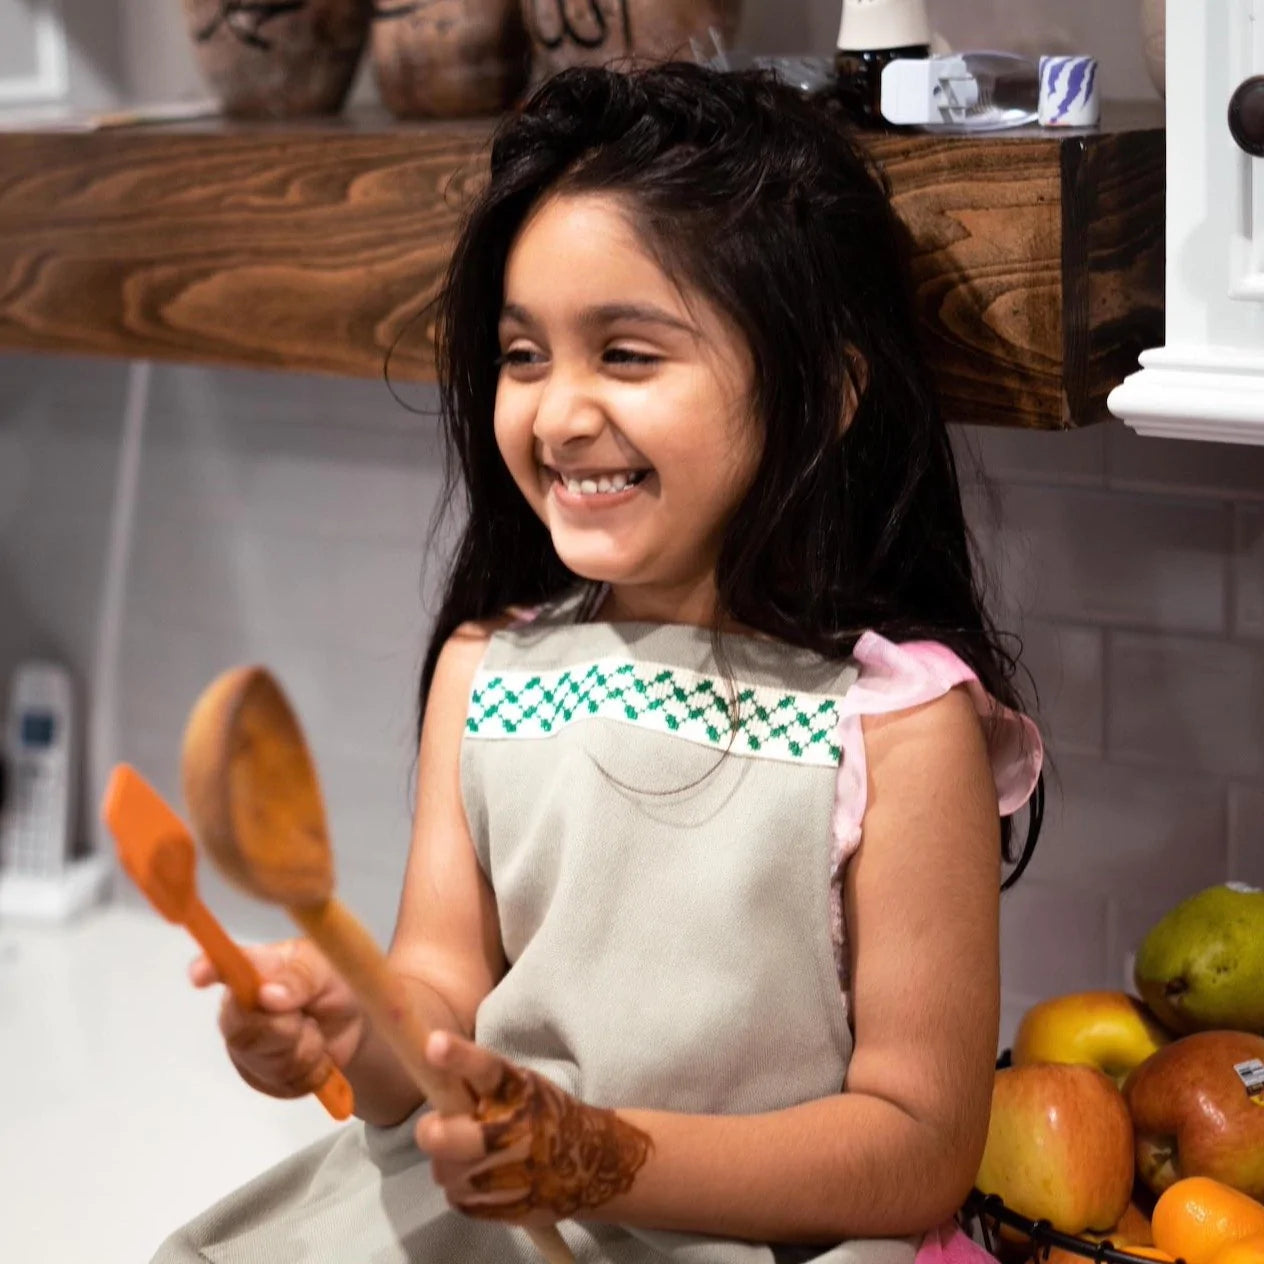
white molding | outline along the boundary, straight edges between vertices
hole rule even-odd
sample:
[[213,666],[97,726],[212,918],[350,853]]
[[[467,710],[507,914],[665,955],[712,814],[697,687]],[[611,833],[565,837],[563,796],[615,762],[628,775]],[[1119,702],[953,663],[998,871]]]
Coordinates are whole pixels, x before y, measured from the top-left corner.
[[69,93],[68,51],[60,0],[27,0],[36,10],[34,20],[36,61],[36,74],[24,77],[0,78],[0,106],[34,103],[63,101]]
[[1129,376],[1108,398],[1109,410],[1142,436],[1264,445],[1264,356],[1218,347],[1170,346],[1146,350],[1141,356],[1142,371]]

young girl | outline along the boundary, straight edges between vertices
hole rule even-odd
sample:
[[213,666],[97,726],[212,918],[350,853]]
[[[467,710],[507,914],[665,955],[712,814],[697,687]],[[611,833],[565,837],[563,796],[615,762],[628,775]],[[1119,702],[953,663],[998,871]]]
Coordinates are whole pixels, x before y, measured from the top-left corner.
[[416,822],[392,956],[431,1028],[428,1060],[469,1092],[466,1114],[431,1113],[330,966],[303,940],[260,950],[263,1011],[246,1014],[226,1000],[220,1026],[247,1082],[277,1096],[307,1092],[336,1061],[353,1083],[361,1118],[216,1206],[161,1248],[159,1261],[525,1261],[539,1258],[521,1228],[558,1225],[577,1260],[733,1264],[810,1259],[835,1264],[904,1264],[950,1240],[951,1219],[972,1186],[986,1133],[998,1031],[998,896],[1008,819],[1037,788],[1041,750],[973,578],[951,449],[921,358],[903,280],[901,228],[882,186],[830,111],[765,77],[670,65],[632,75],[576,69],[550,81],[497,133],[489,183],[466,220],[439,306],[440,373],[447,430],[464,488],[466,519],[424,670]]

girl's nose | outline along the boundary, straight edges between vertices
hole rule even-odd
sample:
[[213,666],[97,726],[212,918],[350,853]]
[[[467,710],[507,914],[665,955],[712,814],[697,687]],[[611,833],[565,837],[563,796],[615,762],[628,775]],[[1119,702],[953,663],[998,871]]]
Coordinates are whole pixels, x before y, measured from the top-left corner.
[[539,398],[533,428],[535,436],[545,447],[556,450],[567,444],[596,437],[606,425],[606,415],[598,399],[587,389],[582,381],[555,372],[550,377]]

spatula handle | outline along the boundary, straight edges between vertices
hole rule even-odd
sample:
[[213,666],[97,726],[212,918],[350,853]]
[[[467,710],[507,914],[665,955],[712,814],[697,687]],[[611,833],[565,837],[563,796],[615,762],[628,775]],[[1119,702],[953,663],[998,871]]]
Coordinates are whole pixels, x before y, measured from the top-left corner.
[[251,1010],[257,1006],[260,977],[253,964],[245,954],[228,936],[221,925],[199,898],[193,898],[185,909],[185,925],[211,962],[241,1008]]
[[[256,1008],[261,979],[254,965],[242,950],[226,933],[221,925],[200,899],[194,897],[185,909],[185,925],[211,961],[239,1005],[246,1010]],[[342,1121],[350,1117],[354,1104],[354,1093],[349,1083],[338,1067],[332,1067],[325,1080],[313,1093],[335,1121]]]
[[[362,1002],[372,1022],[420,1090],[442,1115],[468,1110],[472,1104],[464,1087],[438,1072],[426,1060],[423,1051],[431,1031],[414,1009],[402,979],[393,969],[370,933],[340,901],[335,898],[315,907],[289,907],[291,916],[327,957]],[[548,1264],[574,1264],[574,1257],[556,1228],[526,1230],[529,1236]]]

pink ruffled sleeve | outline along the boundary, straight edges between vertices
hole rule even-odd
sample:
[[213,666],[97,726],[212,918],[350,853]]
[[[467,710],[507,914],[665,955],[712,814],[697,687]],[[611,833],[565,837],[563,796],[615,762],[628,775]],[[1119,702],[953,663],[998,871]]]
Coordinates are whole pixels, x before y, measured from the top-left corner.
[[931,701],[964,684],[981,718],[992,723],[989,731],[989,755],[1002,817],[1020,810],[1032,794],[1042,767],[1043,745],[1033,720],[1001,705],[986,692],[973,670],[948,647],[929,641],[896,644],[871,631],[859,638],[853,653],[861,672],[840,703],[840,743],[842,754],[836,787],[831,850],[831,913],[834,944],[840,975],[845,987],[841,887],[842,871],[860,843],[867,792],[867,767],[862,728],[862,717],[902,711]]
[[997,1264],[995,1257],[976,1243],[964,1233],[954,1220],[947,1222],[938,1229],[924,1236],[913,1264]]

